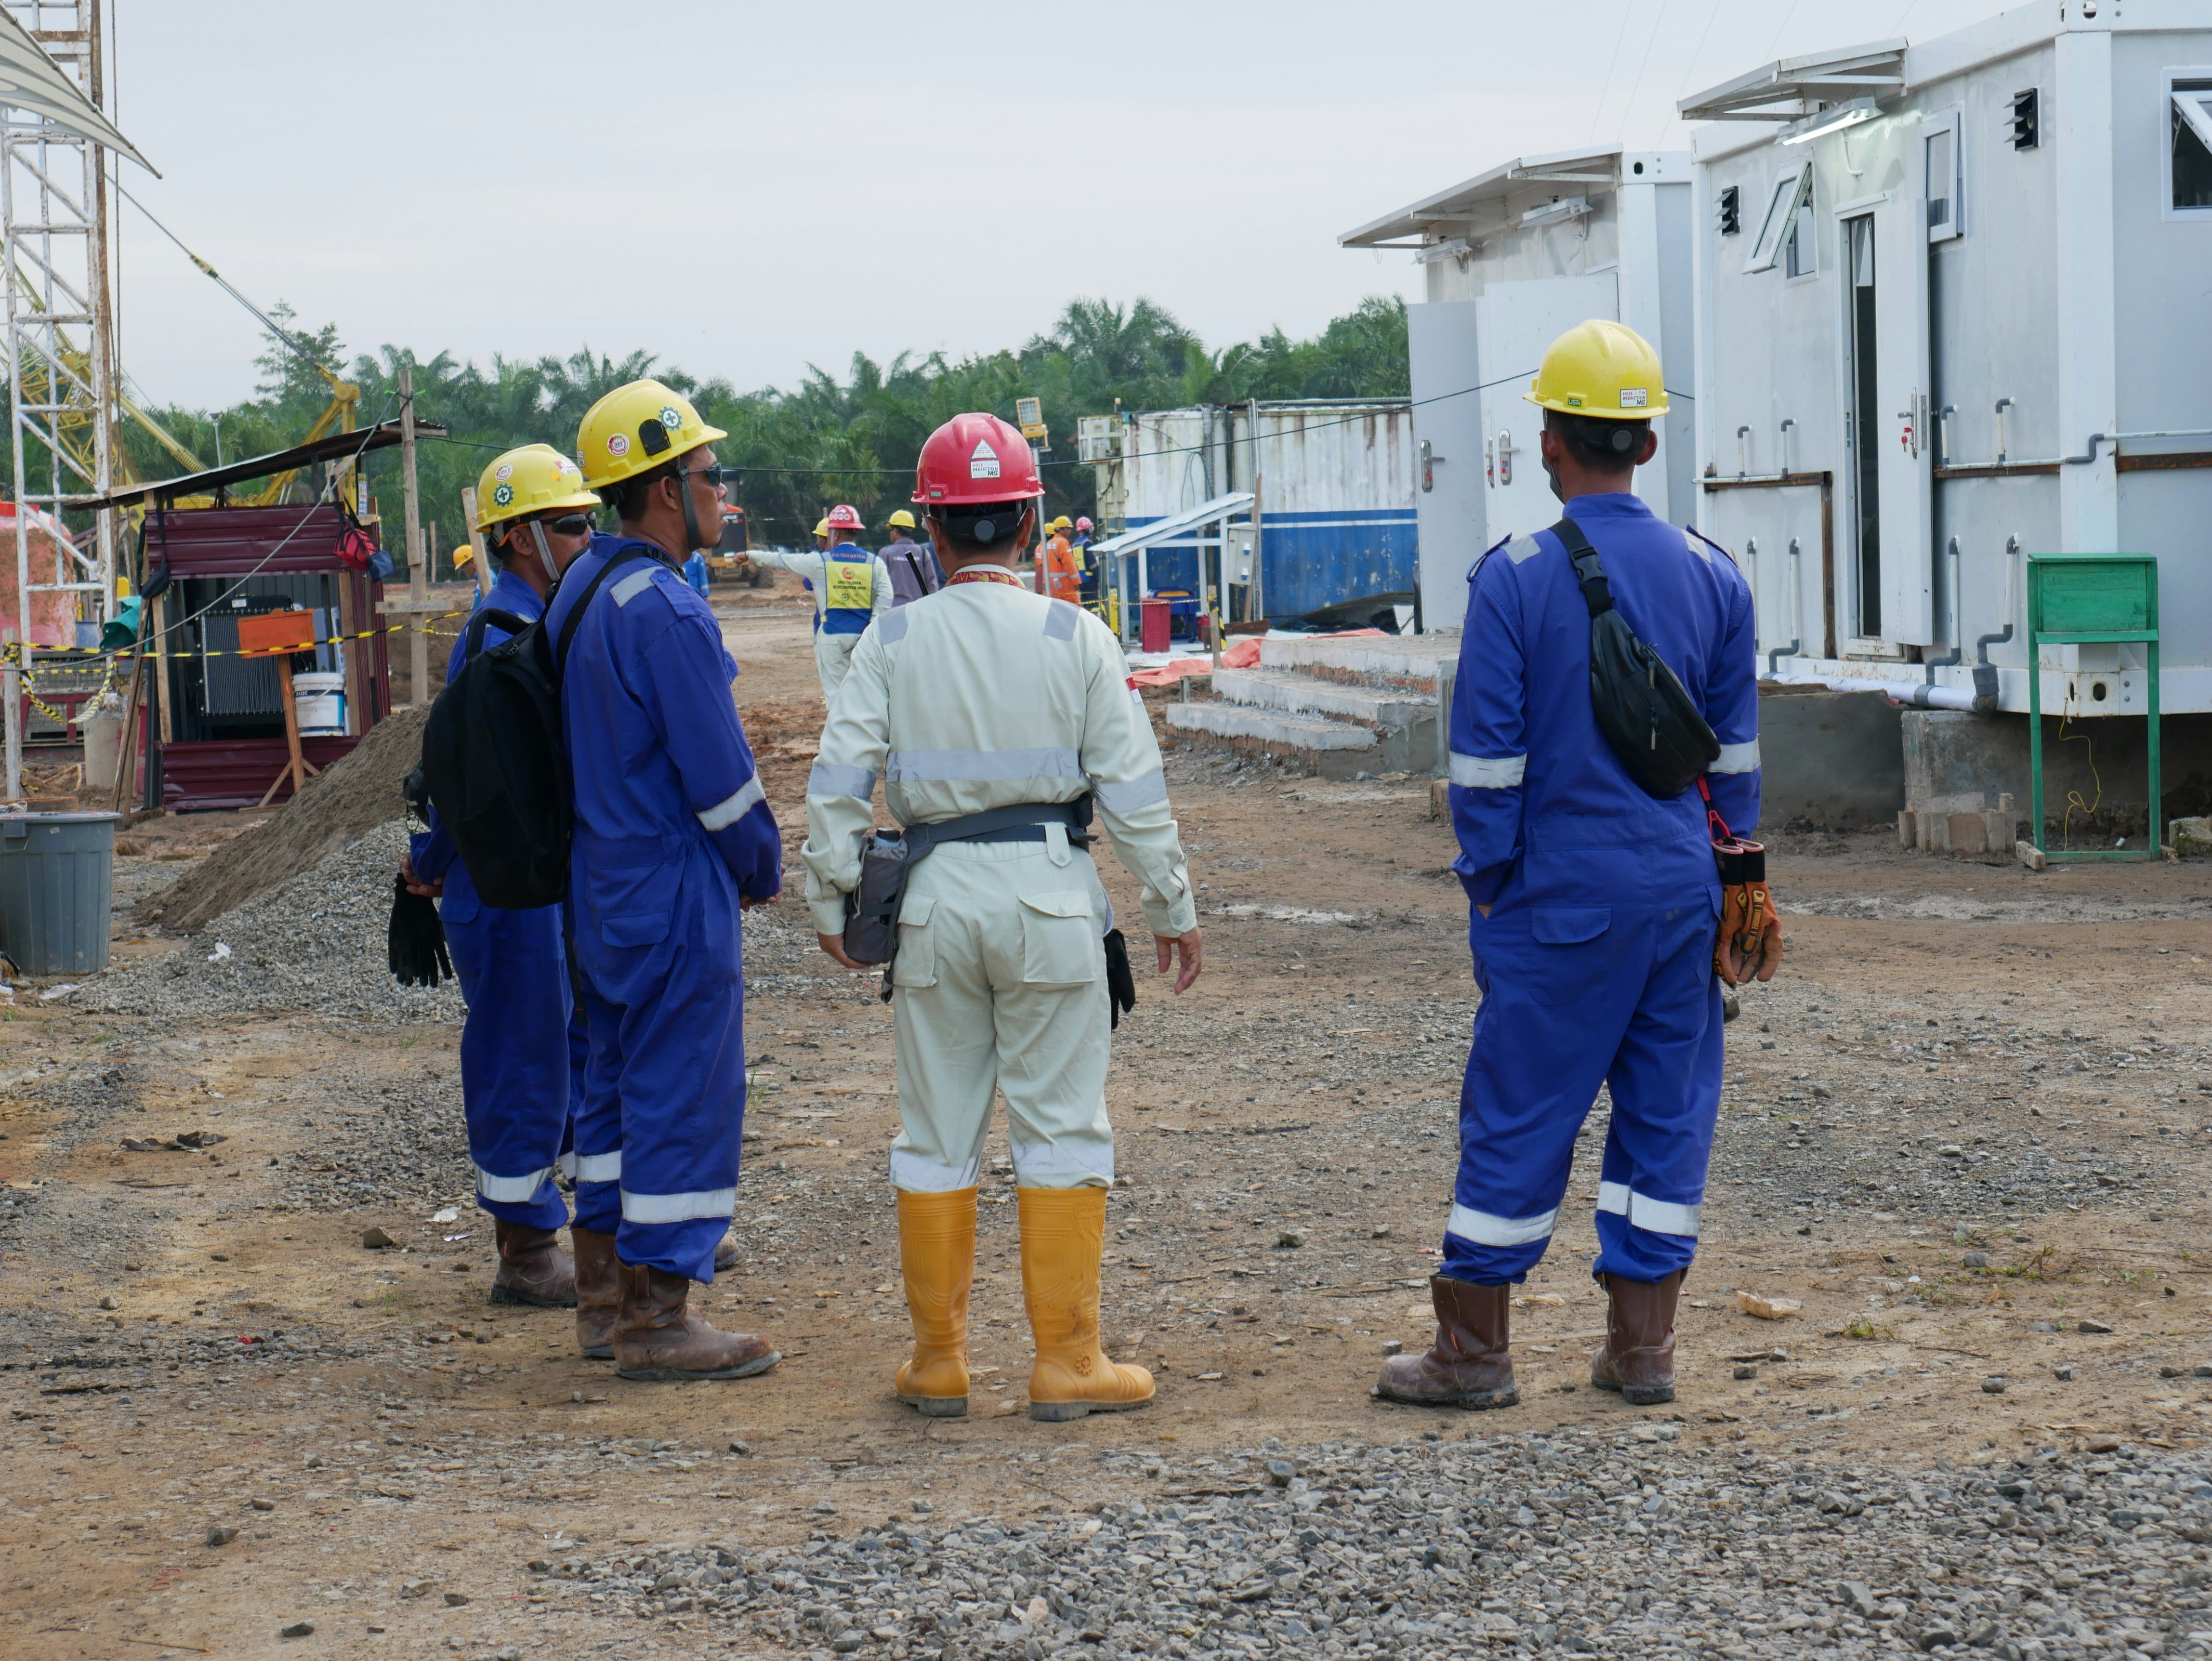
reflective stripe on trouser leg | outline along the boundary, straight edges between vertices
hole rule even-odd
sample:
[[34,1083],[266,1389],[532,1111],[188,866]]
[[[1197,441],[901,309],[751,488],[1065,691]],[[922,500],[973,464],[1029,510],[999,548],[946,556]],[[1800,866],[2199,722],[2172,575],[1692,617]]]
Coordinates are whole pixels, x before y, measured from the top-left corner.
[[825,700],[832,697],[848,672],[852,653],[861,637],[860,634],[831,634],[826,629],[817,630],[814,637],[814,654]]
[[568,1135],[572,1091],[561,1041],[572,1007],[558,906],[514,912],[478,906],[464,868],[457,867],[448,878],[446,939],[467,1007],[460,1043],[464,1112],[479,1207],[497,1219],[538,1229],[557,1229],[568,1220],[568,1208],[551,1177]]
[[1570,1178],[1577,1134],[1588,1114],[1641,988],[1650,928],[1638,907],[1615,904],[1609,926],[1590,941],[1561,946],[1535,941],[1528,908],[1510,905],[1474,924],[1480,1003],[1461,1099],[1462,1156],[1440,1269],[1444,1275],[1480,1285],[1520,1281],[1543,1257]]
[[1608,1078],[1613,1110],[1600,1173],[1596,1272],[1653,1282],[1688,1267],[1694,1256],[1723,1073],[1722,992],[1710,969],[1714,923],[1711,916],[1693,910],[1669,922],[1661,921],[1656,963],[1618,1049]]
[[[939,848],[912,875],[908,910],[902,930],[894,1001],[902,1127],[890,1158],[893,1184],[908,1191],[950,1191],[973,1183],[988,1123],[994,1084],[1008,1100],[1008,1133],[1018,1183],[1034,1187],[1111,1186],[1114,1148],[1103,1098],[1111,1031],[1097,920],[1103,913],[1093,865],[1079,850],[1066,866],[1054,866],[1041,843],[951,844]],[[1065,917],[1046,910],[1068,893],[1089,893],[1092,915]],[[1040,905],[1024,904],[1022,895],[1056,897]]]
[[580,1002],[587,1051],[582,1071],[574,1148],[569,1157],[574,1184],[575,1225],[596,1232],[615,1234],[621,1222],[622,1117],[619,1083],[621,1072],[620,1011],[597,995],[586,980]]

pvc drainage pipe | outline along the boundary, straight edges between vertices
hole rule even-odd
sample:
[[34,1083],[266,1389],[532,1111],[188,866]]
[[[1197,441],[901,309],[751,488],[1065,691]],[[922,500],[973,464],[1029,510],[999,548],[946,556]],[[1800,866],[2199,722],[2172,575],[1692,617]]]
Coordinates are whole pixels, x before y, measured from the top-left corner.
[[1781,684],[1822,686],[1836,691],[1879,692],[1898,704],[1972,712],[1976,707],[1975,693],[1968,690],[1888,679],[1796,674],[1784,674],[1769,678]]

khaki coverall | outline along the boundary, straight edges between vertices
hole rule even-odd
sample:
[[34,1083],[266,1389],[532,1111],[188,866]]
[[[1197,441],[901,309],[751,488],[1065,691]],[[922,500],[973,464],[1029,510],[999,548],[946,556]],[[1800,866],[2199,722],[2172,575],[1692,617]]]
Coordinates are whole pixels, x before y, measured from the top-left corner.
[[[840,934],[872,818],[871,794],[880,773],[890,812],[903,825],[933,823],[1016,804],[1072,802],[1088,793],[1123,865],[1139,879],[1148,931],[1175,937],[1196,927],[1194,898],[1151,725],[1110,631],[1079,607],[999,582],[963,582],[879,617],[854,651],[849,675],[835,699],[808,788],[807,895],[817,931]],[[890,1154],[894,1185],[910,1193],[948,1193],[975,1185],[994,1086],[1006,1094],[1018,1183],[1030,1188],[1111,1187],[1114,1145],[1103,1098],[1111,1028],[1101,937],[1113,922],[1092,859],[1055,827],[1044,843],[944,843],[914,869],[901,915],[894,1002],[902,1130]]]

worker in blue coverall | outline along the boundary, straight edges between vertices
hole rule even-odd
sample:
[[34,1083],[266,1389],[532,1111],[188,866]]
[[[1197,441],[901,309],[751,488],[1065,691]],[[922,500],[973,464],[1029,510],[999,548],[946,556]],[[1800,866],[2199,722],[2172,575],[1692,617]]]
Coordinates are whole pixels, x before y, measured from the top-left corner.
[[[562,1307],[577,1303],[575,1264],[558,1246],[557,1232],[568,1220],[567,1207],[553,1180],[556,1166],[573,1164],[569,1137],[582,1084],[585,1035],[574,1010],[560,905],[513,911],[485,906],[433,809],[428,833],[414,836],[402,870],[414,892],[436,898],[448,951],[467,1007],[460,1044],[464,1111],[479,1206],[494,1218],[499,1262],[491,1300]],[[597,496],[586,490],[576,464],[546,445],[534,445],[501,453],[484,470],[477,490],[478,525],[501,570],[478,605],[533,621],[562,566],[590,544]],[[466,653],[465,630],[454,645],[447,671],[449,683],[460,674]],[[487,625],[484,647],[507,638],[507,630]]]
[[[1579,1132],[1602,1083],[1613,1108],[1599,1175],[1595,1274],[1609,1294],[1608,1337],[1593,1358],[1592,1383],[1639,1404],[1673,1399],[1675,1299],[1695,1247],[1723,1075],[1723,990],[1716,980],[1716,924],[1723,899],[1704,796],[1697,787],[1670,800],[1648,795],[1626,771],[1595,723],[1591,686],[1591,614],[1560,537],[1547,530],[1499,544],[1473,570],[1452,711],[1449,790],[1480,1001],[1461,1100],[1462,1159],[1432,1298],[1439,1329],[1433,1348],[1389,1361],[1376,1392],[1390,1400],[1486,1409],[1516,1402],[1508,1332],[1511,1288],[1541,1259],[1556,1226]],[[1546,409],[1541,458],[1570,519],[1596,550],[1621,617],[1674,670],[1720,745],[1704,783],[1726,825],[1741,835],[1756,826],[1759,800],[1754,622],[1750,589],[1724,551],[1655,516],[1632,492],[1634,469],[1656,451],[1649,422],[1668,408],[1657,356],[1632,330],[1590,321],[1562,336],[1547,352],[1529,397]]]
[[705,551],[694,550],[684,563],[682,572],[685,582],[704,599],[709,595],[711,581],[708,563]]
[[586,412],[578,437],[586,481],[616,508],[620,532],[599,536],[568,570],[546,620],[557,639],[577,611],[562,683],[563,722],[575,794],[570,908],[591,1050],[578,1130],[577,1232],[612,1234],[617,1268],[611,1354],[622,1377],[655,1380],[744,1378],[772,1367],[781,1354],[761,1336],[718,1331],[687,1305],[691,1282],[713,1280],[716,1248],[728,1230],[738,1177],[744,1092],[740,910],[780,892],[781,847],[730,691],[736,671],[709,608],[678,575],[681,559],[719,534],[724,492],[711,442],[722,437],[675,391],[649,380],[617,387]]

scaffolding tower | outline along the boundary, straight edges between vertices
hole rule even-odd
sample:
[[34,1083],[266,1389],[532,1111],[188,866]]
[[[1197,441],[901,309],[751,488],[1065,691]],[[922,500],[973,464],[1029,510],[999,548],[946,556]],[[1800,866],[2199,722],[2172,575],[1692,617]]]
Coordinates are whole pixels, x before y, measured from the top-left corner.
[[[115,602],[116,535],[112,511],[96,514],[88,553],[69,535],[56,535],[52,569],[33,571],[29,536],[33,508],[49,514],[58,531],[71,505],[106,496],[112,489],[115,367],[108,263],[106,148],[40,114],[0,106],[0,245],[3,245],[15,532],[16,616],[0,619],[0,639],[18,643],[4,672],[5,800],[21,799],[23,721],[22,666],[29,659],[33,594],[59,592],[76,595],[94,622],[106,622]],[[105,111],[100,0],[0,0],[96,110]]]

